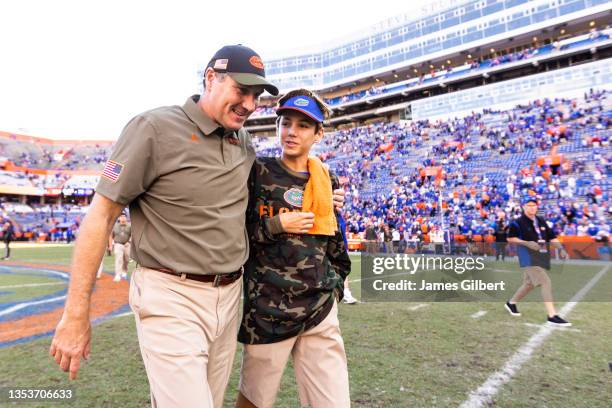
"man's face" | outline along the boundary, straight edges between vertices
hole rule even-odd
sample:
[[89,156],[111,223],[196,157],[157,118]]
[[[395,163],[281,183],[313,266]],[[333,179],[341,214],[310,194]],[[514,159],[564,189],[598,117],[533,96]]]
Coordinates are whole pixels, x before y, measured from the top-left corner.
[[209,95],[207,112],[212,118],[216,122],[225,129],[236,130],[242,128],[246,120],[256,109],[259,96],[263,93],[263,87],[259,86],[248,86],[242,85],[237,82],[228,75],[222,75],[215,73],[212,69],[208,69],[206,73],[206,91]]
[[528,217],[533,217],[537,214],[538,207],[537,203],[533,202],[529,202],[522,206],[525,213]]
[[311,148],[314,143],[320,141],[323,135],[323,130],[321,126],[317,132],[317,126],[315,122],[306,116],[298,112],[288,111],[284,111],[277,124],[277,132],[283,153],[284,157],[300,157],[307,156]]
[[127,217],[125,215],[121,215],[119,218],[119,223],[122,224],[126,224],[127,222]]

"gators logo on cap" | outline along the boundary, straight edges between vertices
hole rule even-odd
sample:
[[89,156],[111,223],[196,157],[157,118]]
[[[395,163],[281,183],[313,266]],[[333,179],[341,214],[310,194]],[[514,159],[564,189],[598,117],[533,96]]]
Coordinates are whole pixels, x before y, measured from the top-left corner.
[[285,192],[284,195],[284,200],[288,203],[296,207],[302,207],[303,192],[302,190],[295,188],[291,188],[291,189]]
[[249,63],[255,67],[259,69],[264,69],[264,65],[260,57],[256,56],[252,56],[249,60]]
[[304,107],[309,105],[309,101],[307,99],[301,98],[299,98],[294,101],[294,105]]

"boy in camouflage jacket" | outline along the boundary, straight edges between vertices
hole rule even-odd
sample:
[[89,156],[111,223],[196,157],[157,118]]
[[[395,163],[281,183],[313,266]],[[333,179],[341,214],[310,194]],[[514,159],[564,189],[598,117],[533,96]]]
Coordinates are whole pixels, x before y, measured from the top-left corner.
[[[337,314],[337,302],[342,299],[344,282],[350,270],[351,264],[341,230],[329,235],[308,234],[315,222],[314,213],[302,212],[302,195],[309,179],[308,166],[308,155],[313,144],[323,138],[323,122],[329,114],[329,109],[318,96],[307,90],[299,89],[289,93],[279,100],[276,127],[282,149],[282,158],[257,158],[249,178],[250,198],[247,220],[251,253],[245,268],[245,288],[244,311],[238,339],[244,346],[239,394],[236,407],[253,407],[264,408],[273,406],[288,357],[292,354],[301,403],[311,407],[350,407],[347,362]],[[336,178],[331,176],[334,189],[338,184]]]

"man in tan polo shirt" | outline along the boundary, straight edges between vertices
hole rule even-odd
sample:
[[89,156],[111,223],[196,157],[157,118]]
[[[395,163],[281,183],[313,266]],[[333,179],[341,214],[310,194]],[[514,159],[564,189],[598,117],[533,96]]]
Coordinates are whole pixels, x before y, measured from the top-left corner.
[[118,282],[122,279],[127,278],[128,266],[130,255],[130,249],[131,227],[127,220],[127,215],[123,212],[119,217],[118,222],[114,225],[110,236],[109,237],[109,251],[113,250],[115,257],[115,272],[114,281]]
[[242,286],[241,269],[248,256],[248,244],[244,216],[248,200],[247,180],[255,155],[249,134],[241,127],[256,107],[257,98],[265,90],[274,95],[278,94],[277,88],[266,80],[263,64],[257,54],[249,48],[240,45],[222,47],[210,61],[204,75],[205,93],[188,98],[184,105],[158,108],[138,115],[126,125],[104,170],[90,209],[82,225],[74,252],[69,290],[63,316],[57,327],[49,352],[64,371],[69,371],[71,380],[76,378],[81,358],[89,356],[91,335],[89,316],[91,294],[96,272],[106,246],[106,240],[117,217],[128,204],[132,221],[132,240],[131,257],[138,263],[130,284],[130,304],[135,315],[139,342],[150,385],[152,407],[221,407],[234,358],[238,325],[238,310]]

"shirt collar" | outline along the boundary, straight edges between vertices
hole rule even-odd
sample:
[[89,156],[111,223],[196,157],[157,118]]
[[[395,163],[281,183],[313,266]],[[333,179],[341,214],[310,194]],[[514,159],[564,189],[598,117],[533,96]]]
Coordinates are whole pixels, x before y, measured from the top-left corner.
[[182,108],[185,113],[191,121],[195,123],[198,128],[207,136],[211,135],[215,133],[221,136],[226,133],[225,129],[221,128],[217,123],[204,112],[198,104],[201,95],[194,95],[189,97]]

